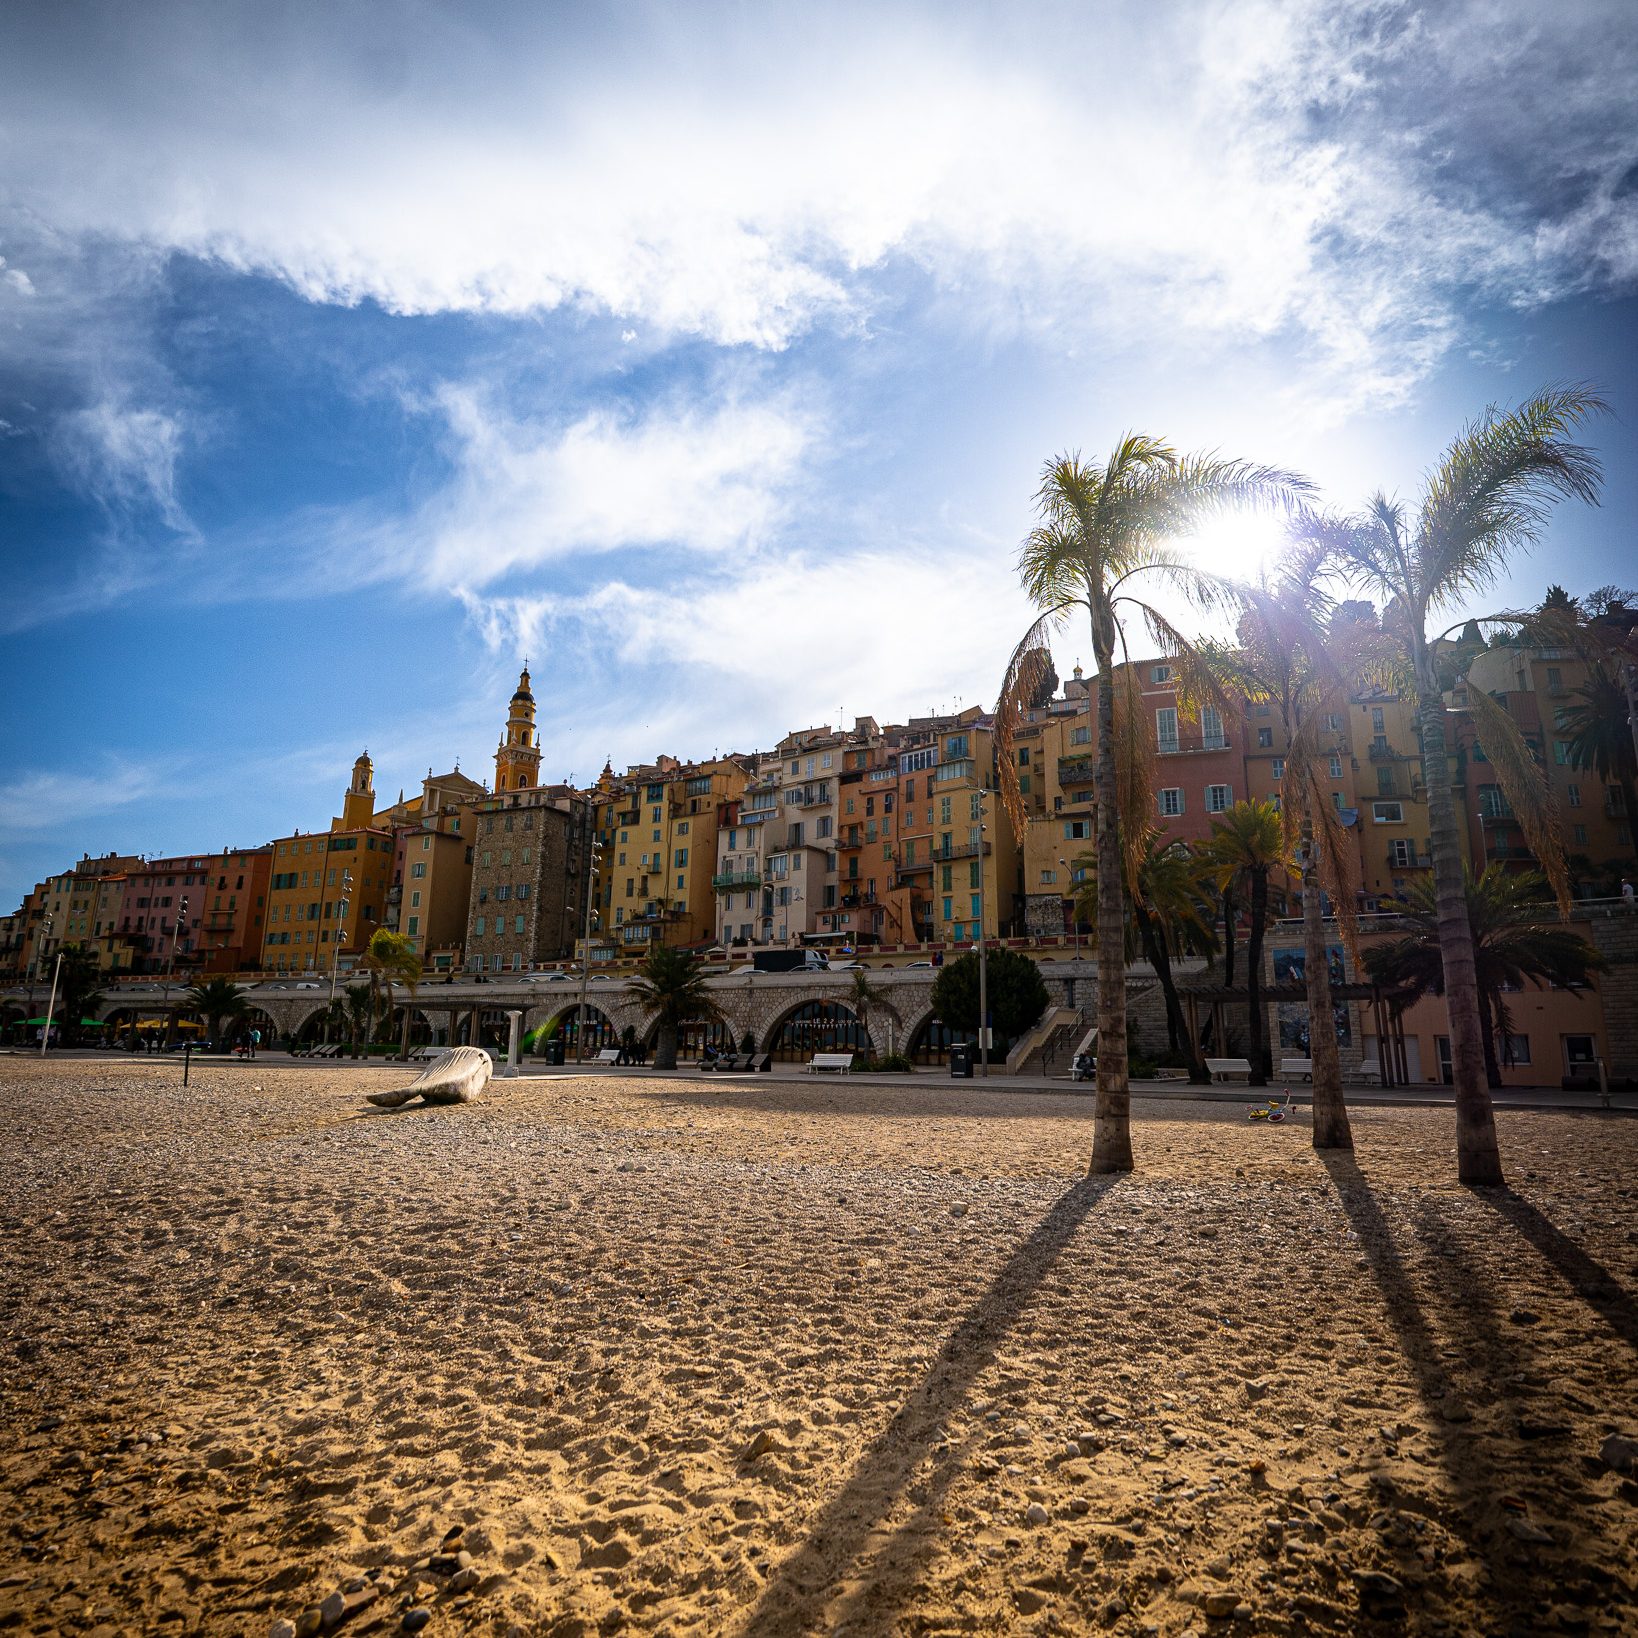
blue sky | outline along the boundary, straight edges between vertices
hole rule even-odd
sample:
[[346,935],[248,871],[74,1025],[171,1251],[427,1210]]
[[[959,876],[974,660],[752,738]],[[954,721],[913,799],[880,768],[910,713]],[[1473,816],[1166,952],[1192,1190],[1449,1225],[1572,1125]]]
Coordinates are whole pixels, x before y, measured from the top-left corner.
[[[8,5],[0,15],[0,680],[0,901],[87,852],[240,846],[325,822],[363,745],[387,795],[455,762],[484,778],[520,657],[533,664],[549,777],[590,778],[603,763],[767,745],[794,725],[989,701],[1026,613],[1010,567],[1042,461],[1068,446],[1100,452],[1131,426],[1304,470],[1341,506],[1378,487],[1407,492],[1467,416],[1555,380],[1595,380],[1616,410],[1592,432],[1609,472],[1603,508],[1558,514],[1545,548],[1494,591],[1495,604],[1637,578],[1638,17],[1628,0],[1446,4],[1109,3],[1092,6]],[[1212,566],[1248,572],[1274,542],[1247,523],[1195,543]]]

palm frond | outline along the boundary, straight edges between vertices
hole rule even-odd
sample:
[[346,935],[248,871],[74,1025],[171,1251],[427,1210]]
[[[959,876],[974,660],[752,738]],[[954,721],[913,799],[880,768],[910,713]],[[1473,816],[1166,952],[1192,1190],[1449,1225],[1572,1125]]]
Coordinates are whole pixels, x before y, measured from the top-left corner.
[[1180,715],[1188,720],[1198,720],[1203,707],[1210,706],[1218,710],[1225,722],[1239,716],[1240,706],[1225,684],[1225,678],[1214,672],[1210,662],[1211,650],[1203,648],[1190,639],[1154,607],[1135,598],[1122,598],[1121,602],[1135,607],[1151,640],[1172,665],[1175,674],[1173,679]]
[[1568,872],[1560,835],[1559,817],[1552,788],[1505,707],[1480,688],[1470,685],[1467,694],[1476,734],[1496,774],[1496,778],[1550,884],[1564,920],[1571,910]]
[[1017,731],[1027,717],[1028,703],[1052,669],[1050,636],[1061,625],[1065,610],[1061,605],[1050,608],[1031,624],[1009,658],[995,710],[994,747],[999,772],[1002,802],[1016,831],[1023,828],[1027,816],[1020,787],[1015,748]]

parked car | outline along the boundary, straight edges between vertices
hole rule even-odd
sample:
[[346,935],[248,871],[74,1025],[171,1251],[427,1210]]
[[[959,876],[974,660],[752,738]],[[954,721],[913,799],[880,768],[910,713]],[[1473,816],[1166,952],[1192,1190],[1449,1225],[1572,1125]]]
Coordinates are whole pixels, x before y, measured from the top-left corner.
[[921,959],[909,962],[907,966],[912,969],[919,968],[932,968],[935,964],[930,960]]

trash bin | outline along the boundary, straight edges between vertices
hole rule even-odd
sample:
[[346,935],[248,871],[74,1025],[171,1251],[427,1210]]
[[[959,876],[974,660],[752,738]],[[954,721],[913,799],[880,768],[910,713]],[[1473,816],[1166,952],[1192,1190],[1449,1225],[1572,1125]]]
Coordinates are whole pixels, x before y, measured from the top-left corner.
[[547,1065],[562,1067],[565,1063],[565,1043],[561,1038],[554,1038],[544,1043],[544,1057]]
[[969,1043],[959,1042],[951,1044],[949,1051],[949,1069],[951,1078],[972,1078],[974,1073],[973,1062],[974,1048]]

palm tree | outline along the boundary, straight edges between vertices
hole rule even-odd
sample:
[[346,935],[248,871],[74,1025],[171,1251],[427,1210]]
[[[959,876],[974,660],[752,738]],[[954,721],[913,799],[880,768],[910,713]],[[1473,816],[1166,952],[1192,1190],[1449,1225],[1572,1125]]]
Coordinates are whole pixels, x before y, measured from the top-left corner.
[[1243,606],[1234,660],[1246,698],[1266,703],[1280,723],[1285,751],[1280,804],[1284,849],[1299,862],[1303,910],[1305,983],[1312,1071],[1313,1145],[1320,1149],[1352,1149],[1352,1138],[1341,1083],[1340,1059],[1322,911],[1322,893],[1329,893],[1346,948],[1357,964],[1357,898],[1360,870],[1359,853],[1339,820],[1322,779],[1322,724],[1345,705],[1355,679],[1377,656],[1379,628],[1371,604],[1334,605],[1321,585],[1331,557],[1324,529],[1313,528],[1313,515],[1303,512],[1293,522],[1290,541],[1278,570],[1238,589]]
[[[1377,494],[1361,517],[1332,533],[1347,576],[1385,602],[1383,629],[1417,698],[1424,787],[1428,803],[1433,876],[1438,898],[1457,1116],[1458,1172],[1463,1183],[1495,1186],[1504,1182],[1491,1100],[1486,1085],[1473,944],[1465,909],[1462,856],[1453,800],[1440,669],[1444,638],[1429,629],[1429,620],[1492,584],[1512,554],[1540,539],[1552,501],[1566,497],[1596,502],[1601,474],[1596,454],[1569,439],[1580,423],[1607,406],[1585,388],[1546,389],[1511,413],[1492,408],[1463,430],[1428,477],[1414,518],[1399,501]],[[1469,710],[1501,786],[1563,905],[1569,890],[1546,785],[1506,710],[1481,689],[1468,688]]]
[[353,1058],[357,1058],[360,1041],[372,1031],[377,1018],[377,998],[373,984],[359,982],[347,986],[337,1004],[344,1008]]
[[659,1027],[654,1064],[655,1069],[675,1069],[681,1026],[692,1021],[716,1022],[723,1016],[713,994],[705,986],[705,968],[697,956],[679,947],[658,946],[651,950],[640,973],[629,982],[630,992],[649,1016],[658,1018]]
[[[1073,612],[1085,611],[1096,665],[1097,715],[1096,798],[1098,1005],[1099,1046],[1092,1173],[1131,1170],[1125,964],[1126,900],[1121,826],[1151,815],[1147,757],[1153,745],[1126,644],[1126,622],[1136,619],[1174,665],[1185,715],[1209,703],[1226,712],[1229,706],[1197,650],[1157,608],[1137,595],[1134,584],[1147,575],[1208,603],[1215,597],[1215,582],[1189,567],[1167,543],[1220,509],[1290,500],[1307,485],[1284,471],[1206,455],[1181,455],[1160,439],[1129,433],[1101,467],[1068,453],[1047,463],[1035,501],[1039,521],[1018,552],[1021,581],[1040,615],[1013,652],[997,708],[997,757],[1007,809],[1019,827],[1025,819],[1011,739],[1050,664],[1049,638]],[[1117,679],[1117,651],[1127,663]]]
[[[410,937],[383,928],[377,928],[358,966],[369,975],[373,993],[378,982],[385,989],[385,1005],[380,1016],[383,1024],[389,1021],[393,1008],[393,987],[395,982],[403,984],[413,1000],[422,972],[421,960]],[[409,1008],[406,1004],[403,1027],[406,1056],[410,1019]]]
[[1596,661],[1590,664],[1587,681],[1571,691],[1577,703],[1564,708],[1559,717],[1559,727],[1569,735],[1569,758],[1573,765],[1593,771],[1602,782],[1620,789],[1638,857],[1638,749],[1629,725],[1628,689],[1612,668]]
[[[1537,872],[1511,872],[1492,864],[1476,880],[1469,868],[1463,873],[1465,912],[1474,951],[1485,1070],[1490,1088],[1501,1086],[1496,1040],[1506,1043],[1513,1031],[1504,998],[1506,988],[1520,988],[1527,981],[1541,987],[1580,988],[1607,965],[1603,956],[1583,939],[1549,920],[1553,910],[1547,878]],[[1375,981],[1413,990],[1405,1005],[1427,993],[1446,993],[1437,886],[1424,880],[1412,884],[1399,912],[1414,930],[1399,940],[1366,950],[1365,963]]]
[[1266,1038],[1266,1009],[1262,999],[1262,957],[1268,910],[1269,873],[1284,868],[1289,859],[1279,812],[1270,801],[1242,801],[1211,822],[1212,837],[1206,846],[1206,856],[1220,879],[1232,877],[1247,883],[1251,919],[1247,953],[1247,977],[1250,1073],[1247,1082],[1253,1086],[1266,1086],[1270,1067]]
[[240,1020],[249,1010],[246,990],[228,978],[216,977],[190,987],[183,998],[185,1004],[206,1019],[211,1039],[220,1049],[223,1020]]
[[847,1000],[858,1018],[865,1041],[867,1054],[874,1056],[868,1018],[873,1010],[879,1008],[899,1022],[903,1022],[881,985],[872,982],[869,971],[861,967],[851,973],[851,985]]
[[[1165,1002],[1170,1050],[1184,1053],[1192,1083],[1205,1085],[1210,1081],[1199,1048],[1184,1019],[1172,966],[1174,958],[1189,954],[1214,954],[1217,940],[1204,902],[1212,889],[1212,875],[1200,858],[1184,843],[1170,841],[1160,830],[1149,825],[1135,875],[1126,882],[1125,889],[1132,912],[1126,955],[1128,959],[1139,951],[1157,975]],[[1087,854],[1075,862],[1085,873],[1075,909],[1076,916],[1093,914],[1097,900],[1096,856]]]

